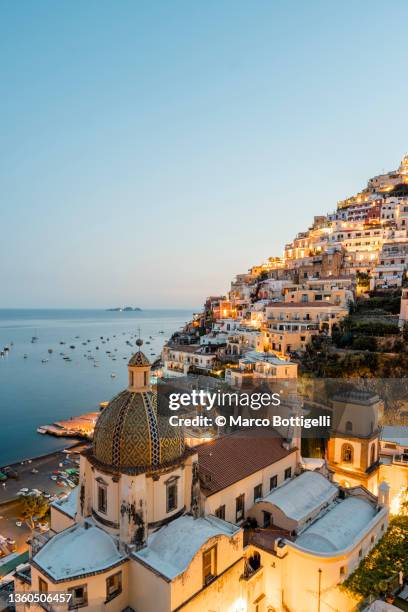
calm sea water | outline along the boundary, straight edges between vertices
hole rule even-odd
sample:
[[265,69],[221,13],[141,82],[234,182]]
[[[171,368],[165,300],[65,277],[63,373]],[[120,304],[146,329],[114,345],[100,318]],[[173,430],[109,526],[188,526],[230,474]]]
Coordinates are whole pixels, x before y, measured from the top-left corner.
[[[94,310],[0,310],[0,350],[13,343],[8,354],[0,358],[0,466],[64,447],[68,441],[36,433],[38,426],[98,409],[100,401],[107,401],[127,385],[127,361],[136,349],[135,344],[139,329],[144,342],[143,350],[151,361],[158,357],[165,341],[191,317],[192,312],[188,310],[148,310],[140,312],[109,312]],[[98,367],[94,367],[94,362],[87,357],[92,355],[98,362]],[[72,361],[65,361],[61,353],[71,357]],[[31,342],[33,336],[38,336],[38,341]]]

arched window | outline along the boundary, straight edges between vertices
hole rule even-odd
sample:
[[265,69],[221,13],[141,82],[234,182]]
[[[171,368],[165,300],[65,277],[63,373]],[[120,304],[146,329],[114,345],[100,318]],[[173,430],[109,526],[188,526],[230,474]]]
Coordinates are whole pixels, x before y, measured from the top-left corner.
[[352,463],[353,461],[353,448],[352,446],[348,444],[344,444],[342,447],[342,461],[345,463]]
[[346,424],[346,432],[352,432],[353,428],[353,425],[351,421],[347,421]]
[[370,465],[373,465],[371,464],[375,463],[376,450],[375,446],[376,446],[374,442],[371,447]]

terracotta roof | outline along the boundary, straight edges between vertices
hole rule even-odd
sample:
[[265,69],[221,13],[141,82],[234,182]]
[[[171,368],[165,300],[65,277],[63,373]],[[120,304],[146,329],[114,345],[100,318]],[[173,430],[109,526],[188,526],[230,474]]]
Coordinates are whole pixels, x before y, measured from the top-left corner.
[[282,439],[274,430],[248,430],[221,437],[194,448],[198,454],[199,472],[202,490],[207,497],[231,485],[295,452],[295,450],[286,450],[282,445]]

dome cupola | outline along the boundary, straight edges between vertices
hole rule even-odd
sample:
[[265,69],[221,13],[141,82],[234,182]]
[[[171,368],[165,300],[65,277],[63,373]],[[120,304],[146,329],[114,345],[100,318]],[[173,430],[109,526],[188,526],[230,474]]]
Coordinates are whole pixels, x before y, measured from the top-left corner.
[[151,390],[150,378],[151,370],[151,364],[140,348],[143,344],[143,340],[139,339],[136,342],[139,350],[132,356],[128,363],[128,390],[134,392],[138,391],[143,392]]
[[143,471],[172,463],[182,456],[185,450],[183,437],[178,428],[170,426],[167,418],[157,414],[157,396],[151,389],[150,377],[151,373],[151,366],[149,361],[140,349],[143,341],[137,340],[138,350],[131,358],[128,363],[129,380],[127,388],[114,397],[100,415],[95,427],[93,442],[93,457],[101,464],[116,471],[131,472]]

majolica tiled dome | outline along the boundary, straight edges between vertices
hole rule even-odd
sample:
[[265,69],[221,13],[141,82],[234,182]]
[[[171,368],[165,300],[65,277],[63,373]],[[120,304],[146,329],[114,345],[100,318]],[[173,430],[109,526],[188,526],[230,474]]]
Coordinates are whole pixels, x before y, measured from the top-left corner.
[[[114,397],[98,418],[94,433],[93,446],[93,455],[96,460],[109,467],[119,470],[129,468],[157,467],[174,461],[184,453],[184,441],[177,428],[169,426],[168,419],[157,415],[156,402],[156,395],[151,391],[134,391],[126,389]],[[130,359],[129,366],[136,366],[145,367],[150,365],[146,357],[139,351]]]
[[150,366],[150,362],[144,354],[144,353],[139,350],[132,356],[128,363],[129,366]]

